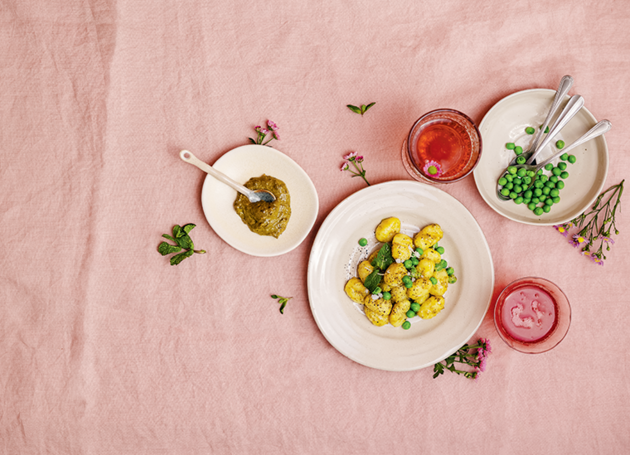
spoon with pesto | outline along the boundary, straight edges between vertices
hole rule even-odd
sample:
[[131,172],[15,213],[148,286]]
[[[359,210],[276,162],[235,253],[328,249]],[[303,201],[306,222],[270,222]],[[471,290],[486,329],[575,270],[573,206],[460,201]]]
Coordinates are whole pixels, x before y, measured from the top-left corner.
[[266,202],[274,202],[276,198],[273,193],[266,190],[251,190],[242,185],[239,184],[226,175],[220,172],[204,162],[200,160],[188,150],[182,150],[180,153],[180,158],[184,161],[197,167],[215,178],[221,182],[229,186],[238,192],[246,196],[251,203],[256,203],[261,201]]

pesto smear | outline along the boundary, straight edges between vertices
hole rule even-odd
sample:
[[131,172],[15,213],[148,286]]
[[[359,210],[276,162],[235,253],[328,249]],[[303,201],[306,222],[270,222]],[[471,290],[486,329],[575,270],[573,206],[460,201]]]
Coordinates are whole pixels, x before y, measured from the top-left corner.
[[260,235],[267,235],[278,238],[285,230],[291,215],[290,200],[289,192],[284,182],[274,177],[263,174],[262,176],[252,178],[243,185],[252,190],[266,190],[272,193],[277,199],[273,202],[263,202],[251,203],[246,196],[239,193],[234,203],[234,208],[236,212],[251,231]]

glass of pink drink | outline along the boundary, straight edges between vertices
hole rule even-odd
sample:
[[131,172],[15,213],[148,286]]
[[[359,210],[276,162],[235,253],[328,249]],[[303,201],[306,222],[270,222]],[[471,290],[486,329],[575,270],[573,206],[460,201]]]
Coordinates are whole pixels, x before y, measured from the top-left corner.
[[564,338],[569,329],[571,318],[571,310],[569,302],[565,294],[553,283],[542,278],[532,277],[526,277],[515,281],[507,286],[502,292],[496,302],[494,313],[494,319],[495,325],[502,339],[511,347],[520,352],[532,354],[546,352],[559,344]]

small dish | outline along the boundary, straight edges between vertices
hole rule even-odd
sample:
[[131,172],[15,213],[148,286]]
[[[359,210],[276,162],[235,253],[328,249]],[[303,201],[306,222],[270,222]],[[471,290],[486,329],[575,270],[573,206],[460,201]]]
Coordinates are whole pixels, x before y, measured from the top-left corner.
[[494,321],[496,329],[505,343],[512,348],[522,353],[533,354],[546,352],[557,346],[566,337],[571,321],[571,308],[567,297],[557,285],[545,279],[536,277],[526,277],[514,281],[505,288],[497,299],[494,312]]
[[[500,201],[496,194],[497,180],[514,156],[512,151],[506,149],[505,144],[511,141],[527,150],[530,142],[534,136],[526,134],[525,128],[530,126],[537,127],[543,123],[554,98],[556,91],[547,89],[532,89],[518,92],[505,97],[493,106],[484,117],[479,127],[484,143],[484,152],[474,172],[475,182],[481,196],[490,207],[504,217],[525,224],[550,226],[564,223],[578,216],[591,206],[603,188],[608,172],[608,150],[604,135],[585,143],[571,152],[577,157],[577,162],[569,167],[570,176],[565,181],[565,186],[560,193],[561,202],[553,205],[550,212],[537,216],[523,204],[518,205],[511,201]],[[565,143],[570,144],[596,124],[597,120],[585,107],[584,107],[553,140],[562,139]],[[552,144],[540,153],[539,159],[544,160],[553,154]]]
[[204,213],[211,227],[224,241],[237,250],[253,256],[269,257],[285,254],[300,245],[310,231],[317,217],[319,205],[316,189],[307,173],[292,159],[275,149],[265,146],[252,144],[235,148],[222,156],[211,166],[240,183],[244,183],[251,178],[266,174],[282,180],[287,186],[291,199],[291,217],[285,231],[277,238],[255,234],[243,223],[233,207],[237,192],[209,175],[206,176],[201,193],[201,200]]
[[[408,371],[431,366],[449,356],[467,342],[475,334],[490,305],[494,283],[494,269],[488,245],[481,229],[471,214],[458,200],[434,186],[413,181],[391,181],[362,189],[342,201],[326,218],[318,232],[311,250],[308,268],[307,281],[310,306],[315,320],[324,337],[342,354],[354,361],[368,367],[391,371]],[[458,281],[448,288],[445,309],[433,319],[425,320],[416,317],[409,319],[412,328],[406,330],[388,325],[378,328],[368,321],[362,309],[345,295],[344,288],[346,281],[356,274],[356,266],[376,243],[373,230],[381,220],[394,215],[402,221],[403,228],[414,227],[416,231],[430,223],[439,223],[445,234],[439,244],[445,248],[445,256],[456,272]],[[363,237],[372,243],[362,248],[357,242]]]

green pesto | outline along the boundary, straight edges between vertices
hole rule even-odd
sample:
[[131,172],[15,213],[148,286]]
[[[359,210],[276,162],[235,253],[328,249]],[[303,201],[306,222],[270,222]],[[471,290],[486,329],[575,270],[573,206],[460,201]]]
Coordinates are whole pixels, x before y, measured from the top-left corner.
[[239,193],[234,203],[234,208],[236,212],[251,231],[260,235],[267,235],[277,238],[285,231],[291,215],[290,200],[290,195],[285,183],[276,178],[263,174],[262,176],[252,178],[243,185],[252,190],[258,190],[260,189],[269,191],[276,196],[276,200],[270,203],[261,201],[256,203],[251,203],[246,196]]

